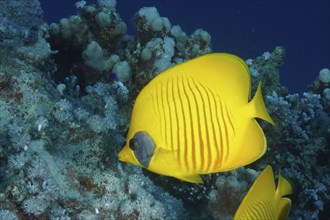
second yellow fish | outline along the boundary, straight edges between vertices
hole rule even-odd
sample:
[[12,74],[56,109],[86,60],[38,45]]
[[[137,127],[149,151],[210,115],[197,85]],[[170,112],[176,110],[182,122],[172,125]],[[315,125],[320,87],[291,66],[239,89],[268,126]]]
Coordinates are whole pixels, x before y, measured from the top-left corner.
[[174,177],[185,181],[197,183],[202,181],[199,175],[230,170],[252,163],[263,155],[266,150],[266,139],[262,130],[255,118],[260,118],[273,124],[272,120],[267,111],[262,97],[260,83],[253,99],[250,101],[251,82],[249,69],[243,60],[236,56],[224,53],[215,53],[202,56],[165,70],[146,85],[137,97],[132,113],[130,126],[127,138],[127,143],[119,154],[119,159],[144,168],[156,173]]

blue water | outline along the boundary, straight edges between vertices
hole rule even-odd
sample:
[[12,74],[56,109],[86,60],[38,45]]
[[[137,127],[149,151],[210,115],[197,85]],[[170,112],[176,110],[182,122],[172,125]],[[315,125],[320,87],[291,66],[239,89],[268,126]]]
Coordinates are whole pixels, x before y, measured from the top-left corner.
[[[307,91],[307,87],[317,76],[321,68],[330,68],[330,1],[224,1],[208,0],[190,1],[186,0],[180,1],[148,0],[117,0],[117,10],[128,26],[129,34],[135,34],[131,24],[131,17],[143,6],[156,6],[161,16],[168,17],[172,25],[179,24],[185,32],[189,34],[199,27],[211,33],[212,39],[213,51],[233,53],[240,56],[244,59],[253,58],[260,55],[266,51],[272,51],[275,46],[283,46],[287,52],[284,64],[280,70],[282,84],[288,87],[290,93],[300,93]],[[40,0],[44,13],[44,17],[47,22],[58,22],[61,18],[76,14],[75,1],[69,0]],[[87,0],[88,4],[96,3],[96,0]]]

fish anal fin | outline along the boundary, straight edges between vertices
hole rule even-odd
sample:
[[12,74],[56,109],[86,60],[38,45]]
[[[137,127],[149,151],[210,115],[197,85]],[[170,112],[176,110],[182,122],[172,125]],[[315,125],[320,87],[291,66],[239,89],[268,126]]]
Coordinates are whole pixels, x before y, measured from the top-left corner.
[[253,119],[248,121],[246,125],[242,129],[242,134],[236,139],[236,143],[234,143],[230,153],[233,157],[229,157],[228,161],[224,162],[222,165],[222,170],[229,170],[233,169],[250,164],[258,159],[263,156],[266,151],[267,147],[266,139],[262,129],[259,125],[255,119]]
[[[255,181],[251,187],[246,197],[250,197],[252,198],[248,198],[251,203],[251,201],[256,202],[258,202],[258,200],[264,200],[265,198],[269,198],[270,196],[274,194],[276,187],[275,183],[273,170],[271,166],[268,165],[261,173]],[[258,197],[255,196],[258,195]]]

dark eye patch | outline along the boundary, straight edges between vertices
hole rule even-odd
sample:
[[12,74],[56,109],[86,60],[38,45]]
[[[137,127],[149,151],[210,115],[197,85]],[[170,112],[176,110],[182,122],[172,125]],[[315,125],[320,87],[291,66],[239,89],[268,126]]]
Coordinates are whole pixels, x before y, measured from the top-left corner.
[[149,165],[155,149],[155,145],[152,139],[148,133],[143,131],[138,131],[134,136],[129,142],[129,146],[131,150],[133,150],[135,156],[142,166],[148,168]]

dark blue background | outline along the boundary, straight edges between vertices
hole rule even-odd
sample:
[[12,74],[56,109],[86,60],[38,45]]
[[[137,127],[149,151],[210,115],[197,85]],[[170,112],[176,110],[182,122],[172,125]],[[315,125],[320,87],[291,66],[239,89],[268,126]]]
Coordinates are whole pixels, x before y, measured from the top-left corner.
[[[211,33],[214,51],[233,53],[240,56],[244,59],[254,58],[266,51],[272,51],[275,46],[283,46],[287,52],[284,65],[280,68],[281,82],[288,87],[290,93],[307,91],[307,86],[317,77],[319,70],[326,67],[330,69],[330,1],[250,1],[182,0],[173,1],[163,0],[117,0],[117,10],[128,26],[130,35],[135,33],[131,23],[131,17],[143,6],[156,6],[161,16],[168,17],[172,25],[179,24],[188,35],[199,27]],[[44,13],[44,17],[47,22],[58,22],[60,18],[76,14],[75,1],[69,0],[40,0]],[[87,0],[88,5],[97,1],[95,0]]]

